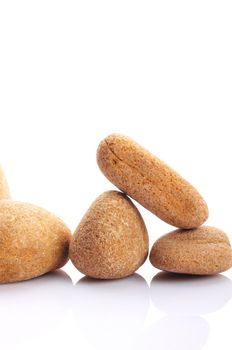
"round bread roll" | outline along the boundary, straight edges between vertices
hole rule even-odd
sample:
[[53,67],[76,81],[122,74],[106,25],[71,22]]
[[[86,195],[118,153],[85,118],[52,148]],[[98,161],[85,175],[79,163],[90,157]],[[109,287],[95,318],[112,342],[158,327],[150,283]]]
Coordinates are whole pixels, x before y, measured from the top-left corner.
[[202,275],[212,275],[228,270],[232,265],[232,251],[229,240],[226,234],[219,229],[207,226],[203,226],[199,228],[190,230],[176,230],[163,236],[156,241],[153,246],[150,253],[150,261],[153,266],[161,270],[183,274]]
[[0,283],[15,282],[25,280],[36,277],[61,267],[68,261],[68,255],[69,243],[71,236],[70,231],[62,221],[52,214],[41,208],[31,204],[6,200],[0,201]]
[[78,270],[87,276],[99,279],[113,279],[125,277],[134,273],[144,262],[148,254],[148,234],[143,220],[139,212],[130,199],[125,194],[115,191],[108,191],[98,197],[91,206],[81,221],[76,230],[70,244],[70,259]]

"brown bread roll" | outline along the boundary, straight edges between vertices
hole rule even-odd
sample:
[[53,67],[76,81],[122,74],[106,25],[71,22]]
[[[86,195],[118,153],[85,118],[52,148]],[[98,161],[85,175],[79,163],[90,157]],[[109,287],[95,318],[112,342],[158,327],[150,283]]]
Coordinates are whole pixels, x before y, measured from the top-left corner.
[[100,144],[97,151],[97,162],[104,175],[116,186],[164,221],[174,226],[182,228],[194,228],[200,226],[208,217],[208,209],[206,203],[196,189],[167,165],[162,161],[144,149],[136,143],[127,137],[117,134],[113,134],[104,139]]
[[76,230],[70,244],[70,258],[78,270],[88,276],[100,279],[113,279],[120,278],[133,274],[144,262],[148,253],[148,234],[143,220],[139,212],[130,199],[125,194],[115,191],[110,191],[102,194],[95,200],[81,221]]

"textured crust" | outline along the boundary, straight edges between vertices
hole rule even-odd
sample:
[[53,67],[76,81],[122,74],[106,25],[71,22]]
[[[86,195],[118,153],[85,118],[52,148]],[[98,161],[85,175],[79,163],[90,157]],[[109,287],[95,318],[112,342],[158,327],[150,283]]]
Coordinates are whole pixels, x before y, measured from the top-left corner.
[[61,267],[68,261],[68,251],[71,234],[69,230],[62,221],[52,214],[41,208],[30,204],[5,200],[0,202],[0,283],[14,282],[33,278]]
[[143,220],[138,210],[127,196],[121,192],[113,191],[108,191],[99,196],[91,206],[83,218],[76,230],[70,244],[70,258],[78,270],[88,276],[101,279],[111,279],[120,278],[133,274],[144,262],[148,253],[148,234]]
[[2,168],[0,164],[0,200],[6,199],[10,199],[10,193],[8,184]]
[[207,226],[203,226],[199,228],[190,230],[176,230],[165,235],[158,239],[153,246],[150,253],[150,260],[153,266],[161,270],[178,273],[202,275],[212,275],[228,270],[232,265],[232,252],[229,240],[225,233],[217,228]]
[[126,193],[164,221],[174,226],[182,228],[194,228],[200,226],[208,217],[208,209],[204,200],[195,188],[163,162],[127,137],[117,134],[113,134],[104,139],[100,144],[97,151],[97,162],[104,175],[116,186],[121,190]]

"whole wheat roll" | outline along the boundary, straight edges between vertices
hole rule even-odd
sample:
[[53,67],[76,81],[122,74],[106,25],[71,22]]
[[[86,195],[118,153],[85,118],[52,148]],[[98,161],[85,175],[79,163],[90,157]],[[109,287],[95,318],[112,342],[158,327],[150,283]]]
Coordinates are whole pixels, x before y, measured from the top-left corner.
[[69,244],[71,237],[71,232],[61,220],[51,213],[44,209],[29,203],[18,202],[9,200],[0,200],[0,283],[6,283],[27,280],[33,278],[62,267],[68,260],[68,254]]
[[200,226],[208,217],[208,211],[207,204],[197,190],[188,182],[161,160],[146,150],[129,138],[125,136],[117,134],[112,134],[100,142],[97,151],[97,162],[104,175],[116,186],[164,221],[176,227],[188,229]]
[[154,244],[150,253],[150,261],[154,267],[165,271],[184,274],[197,275],[213,275],[225,271],[231,267],[232,267],[232,251],[228,237],[223,231],[217,228],[208,226],[202,226],[196,229],[186,230],[175,230],[159,238]]
[[10,192],[8,184],[2,167],[0,164],[0,200],[5,199],[10,199]]
[[114,279],[126,277],[134,273],[146,260],[148,253],[148,233],[143,219],[138,210],[129,198],[123,193],[116,191],[109,191],[100,195],[92,204],[77,227],[70,242],[69,255],[72,262],[79,271],[90,277],[98,279]]

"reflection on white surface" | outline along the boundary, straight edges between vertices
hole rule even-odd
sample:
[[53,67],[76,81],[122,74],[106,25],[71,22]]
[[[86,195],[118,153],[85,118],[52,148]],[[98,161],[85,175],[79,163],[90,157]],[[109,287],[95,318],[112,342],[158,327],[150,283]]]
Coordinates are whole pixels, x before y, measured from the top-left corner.
[[58,341],[61,333],[56,331],[62,328],[69,312],[69,305],[65,301],[64,296],[70,292],[70,288],[73,288],[72,281],[66,273],[60,270],[34,279],[22,282],[3,285],[0,285],[0,343],[4,349],[17,349],[30,344],[35,348],[46,347],[49,341],[49,338]]
[[207,314],[218,310],[226,304],[232,296],[232,281],[228,278],[222,275],[208,276],[189,276],[185,275],[171,274],[164,272],[159,272],[152,280],[150,289],[152,302],[159,310],[168,314],[200,315]]
[[228,300],[232,297],[232,281],[226,277],[221,275],[206,277],[198,277],[170,274],[163,272],[159,272],[152,280],[150,289],[153,305],[161,311],[166,313],[166,316],[152,325],[145,333],[142,342],[145,347],[152,343],[152,338],[154,343],[154,348],[162,350],[164,349],[181,350],[201,350],[205,344],[210,333],[210,328],[207,322],[201,315],[214,312],[223,307]]
[[187,316],[182,317],[174,316],[165,316],[160,320],[152,325],[149,329],[145,331],[142,338],[140,342],[140,349],[170,350],[198,350],[202,349],[206,342],[209,335],[210,328],[206,320],[200,317],[196,316],[189,317]]
[[[211,323],[204,319],[204,315],[210,315],[222,309],[232,296],[232,281],[223,275],[208,277],[191,277],[175,275],[161,272],[154,277],[149,288],[145,279],[137,274],[127,278],[113,281],[98,281],[83,277],[75,286],[68,275],[62,271],[57,271],[29,281],[4,285],[0,285],[0,344],[4,350],[30,350],[75,348],[83,350],[107,349],[128,350],[154,349],[159,350],[200,350],[210,342],[216,331],[210,332]],[[230,309],[224,308],[226,314],[230,313]]]
[[81,329],[86,335],[95,349],[129,349],[134,347],[142,330],[149,306],[149,289],[145,280],[139,274],[134,274],[133,276],[123,279],[112,281],[100,281],[94,280],[84,277],[76,284],[75,313],[76,321]]

